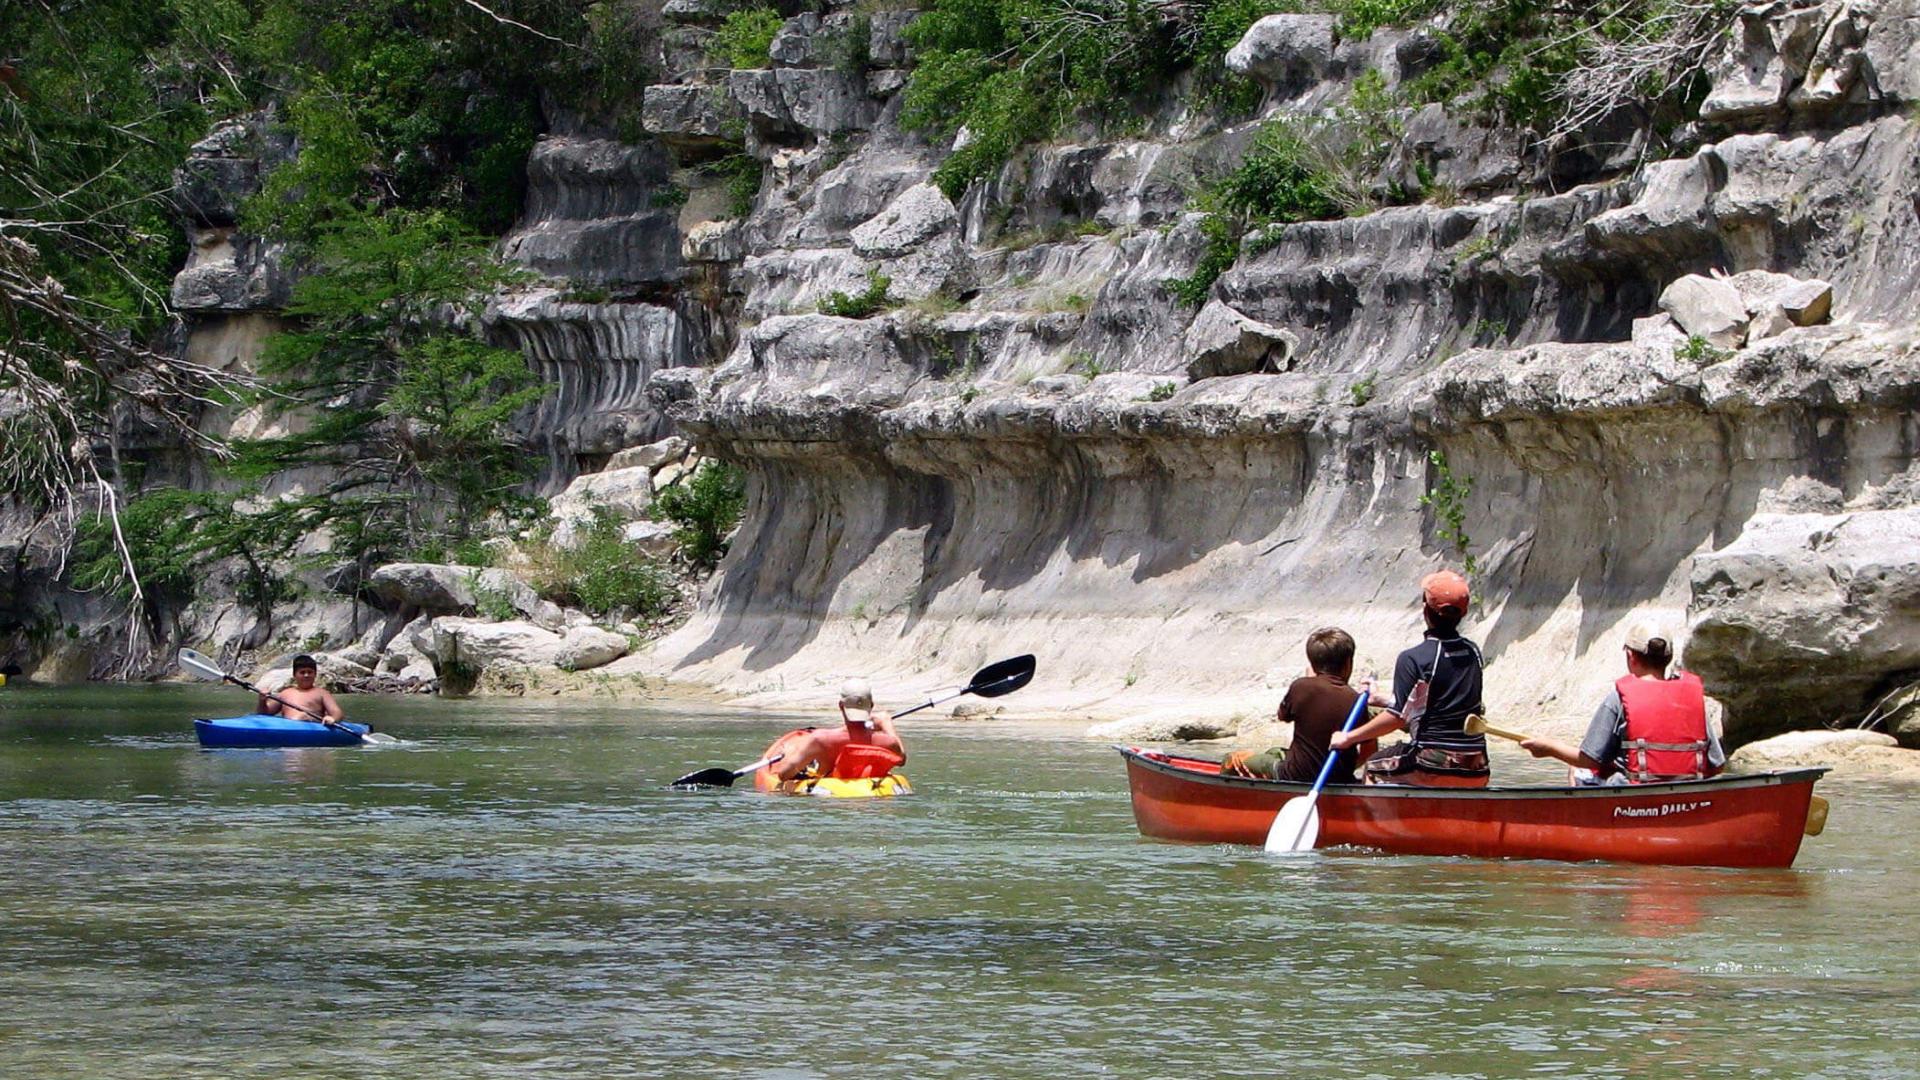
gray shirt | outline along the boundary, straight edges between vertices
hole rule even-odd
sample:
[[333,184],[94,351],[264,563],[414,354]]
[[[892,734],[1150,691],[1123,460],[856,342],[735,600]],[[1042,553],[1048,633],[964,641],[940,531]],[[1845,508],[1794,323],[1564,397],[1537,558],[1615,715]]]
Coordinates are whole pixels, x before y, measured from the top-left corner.
[[[1627,772],[1627,764],[1622,746],[1626,737],[1626,716],[1621,696],[1617,688],[1610,690],[1594,715],[1580,748],[1583,755],[1603,765],[1602,776]],[[1708,724],[1707,729],[1707,762],[1714,769],[1724,767],[1726,756],[1718,738]]]

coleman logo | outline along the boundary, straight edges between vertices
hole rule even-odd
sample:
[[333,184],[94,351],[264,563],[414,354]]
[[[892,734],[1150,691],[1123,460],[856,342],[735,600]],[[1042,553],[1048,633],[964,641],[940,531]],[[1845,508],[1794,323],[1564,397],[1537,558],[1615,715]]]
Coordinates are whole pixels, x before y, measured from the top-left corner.
[[1712,806],[1712,800],[1698,800],[1683,802],[1669,803],[1646,807],[1629,807],[1617,806],[1613,808],[1613,817],[1652,818],[1687,812]]

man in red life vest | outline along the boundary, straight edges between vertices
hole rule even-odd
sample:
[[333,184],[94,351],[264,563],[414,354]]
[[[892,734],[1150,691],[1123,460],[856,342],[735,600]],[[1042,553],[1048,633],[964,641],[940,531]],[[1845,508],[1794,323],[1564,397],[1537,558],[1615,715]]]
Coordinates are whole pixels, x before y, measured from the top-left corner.
[[1615,784],[1703,778],[1717,774],[1725,764],[1725,752],[1707,723],[1704,690],[1698,676],[1683,671],[1670,679],[1666,673],[1673,657],[1670,641],[1656,625],[1643,620],[1630,626],[1625,643],[1626,676],[1620,678],[1596,712],[1579,748],[1546,738],[1527,739],[1520,745],[1535,756],[1554,758],[1573,766],[1575,784]]
[[892,768],[905,763],[905,748],[893,725],[890,714],[874,708],[872,692],[865,679],[850,679],[840,688],[839,709],[843,723],[839,728],[809,729],[784,745],[775,744],[785,758],[771,767],[780,780],[792,779],[814,768],[814,775],[827,775],[850,779],[884,775]]

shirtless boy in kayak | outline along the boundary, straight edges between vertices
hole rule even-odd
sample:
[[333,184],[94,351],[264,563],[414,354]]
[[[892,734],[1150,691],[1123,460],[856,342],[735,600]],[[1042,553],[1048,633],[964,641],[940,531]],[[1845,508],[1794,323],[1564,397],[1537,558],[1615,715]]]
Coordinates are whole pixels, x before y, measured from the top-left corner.
[[811,763],[818,762],[821,772],[830,772],[843,749],[850,745],[871,745],[894,751],[904,762],[906,752],[888,713],[874,708],[871,689],[864,679],[850,679],[842,686],[838,707],[844,725],[838,728],[811,729],[778,749],[786,756],[770,768],[781,780],[791,779],[806,770]]
[[344,712],[330,692],[316,685],[317,663],[311,655],[301,654],[294,658],[292,666],[292,684],[280,690],[277,695],[295,708],[287,710],[264,694],[258,695],[256,712],[268,715],[285,715],[293,719],[319,720],[330,726],[344,720]]

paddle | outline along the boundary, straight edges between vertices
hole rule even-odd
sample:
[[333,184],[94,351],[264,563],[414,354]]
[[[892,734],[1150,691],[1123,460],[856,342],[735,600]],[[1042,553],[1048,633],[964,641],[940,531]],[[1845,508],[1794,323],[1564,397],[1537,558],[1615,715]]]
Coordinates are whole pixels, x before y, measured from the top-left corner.
[[[1309,852],[1314,848],[1318,838],[1320,824],[1316,803],[1329,778],[1339,754],[1330,749],[1310,793],[1306,797],[1292,799],[1284,804],[1272,823],[1264,845],[1266,852],[1276,854]],[[1371,694],[1372,680],[1368,679],[1361,684],[1357,698],[1340,730],[1344,733],[1352,729],[1364,714]]]
[[[226,672],[210,658],[190,648],[182,648],[178,657],[180,665],[196,677],[233,684],[251,691],[279,704],[285,709],[306,713],[306,717],[288,715],[286,718],[338,728],[338,723],[320,716],[305,708],[295,705],[276,695],[263,690]],[[400,742],[394,737],[369,731],[358,735],[363,742],[371,744],[394,744]]]
[[675,787],[728,787],[738,778],[784,759],[785,754],[775,754],[734,770],[718,767],[703,769],[675,780],[668,786]]
[[893,714],[895,718],[925,709],[966,694],[984,697],[1003,696],[1024,687],[1033,677],[1036,665],[1035,658],[1031,653],[994,663],[977,671],[967,686],[943,697],[933,699]]
[[[987,697],[1003,696],[1021,688],[1031,681],[1036,667],[1035,656],[1028,654],[991,664],[977,671],[967,686],[945,697],[933,699],[895,714],[896,718],[966,694]],[[780,759],[777,755],[734,770],[717,767],[700,770],[673,781],[670,787],[730,786],[734,780]]]
[[1464,730],[1467,734],[1484,735],[1492,735],[1518,742],[1523,742],[1532,737],[1526,734],[1490,725],[1483,716],[1476,714],[1467,717],[1464,723]]

